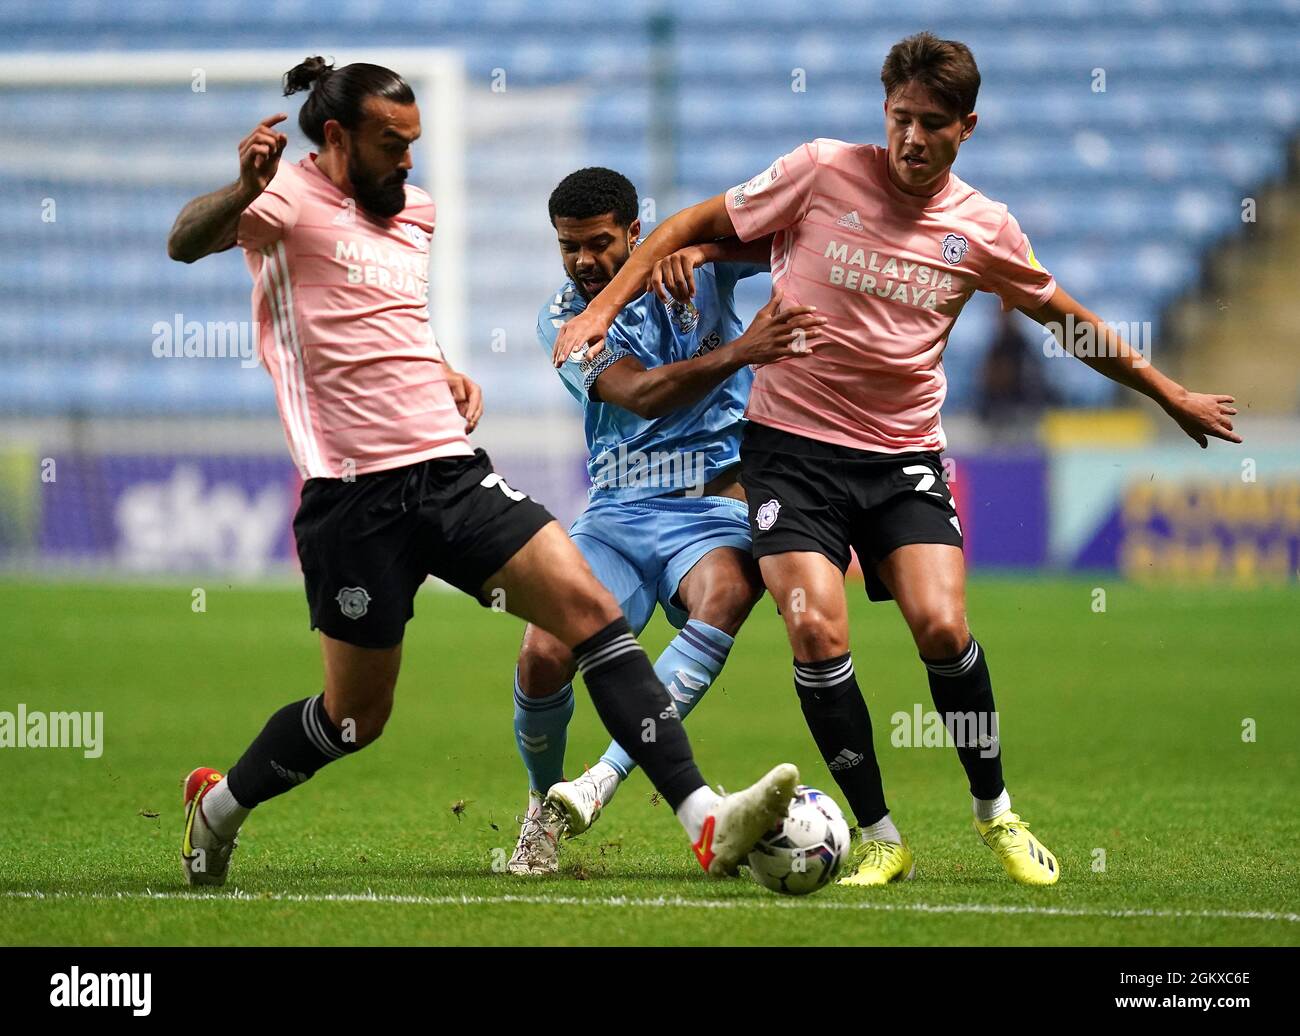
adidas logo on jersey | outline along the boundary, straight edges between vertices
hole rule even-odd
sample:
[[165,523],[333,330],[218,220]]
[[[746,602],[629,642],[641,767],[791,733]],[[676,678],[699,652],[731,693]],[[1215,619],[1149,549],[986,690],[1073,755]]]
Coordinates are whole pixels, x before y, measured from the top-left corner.
[[836,221],[836,225],[861,232],[864,229],[859,216],[856,210],[851,210],[840,217]]
[[862,761],[863,757],[862,753],[856,753],[846,748],[841,750],[835,758],[828,765],[830,770],[835,771],[840,771],[849,769],[857,765]]

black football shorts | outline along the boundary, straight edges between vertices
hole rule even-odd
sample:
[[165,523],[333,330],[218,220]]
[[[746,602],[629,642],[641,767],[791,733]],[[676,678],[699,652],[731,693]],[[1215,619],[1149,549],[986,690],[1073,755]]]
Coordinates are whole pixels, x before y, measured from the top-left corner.
[[821,553],[844,572],[855,550],[862,566],[870,600],[889,601],[892,596],[877,575],[876,566],[899,546],[917,543],[939,543],[963,547],[963,537],[952,496],[946,484],[938,452],[928,451],[891,454],[864,451],[796,435],[749,421],[741,444],[742,480],[747,495],[755,558],[800,550]]
[[415,593],[429,574],[439,577],[486,605],[481,593],[484,583],[553,518],[544,507],[506,484],[494,471],[485,450],[478,449],[471,455],[432,459],[396,469],[359,475],[353,480],[314,478],[306,481],[293,525],[313,626],[329,636],[360,647],[383,648],[398,644],[413,613]]

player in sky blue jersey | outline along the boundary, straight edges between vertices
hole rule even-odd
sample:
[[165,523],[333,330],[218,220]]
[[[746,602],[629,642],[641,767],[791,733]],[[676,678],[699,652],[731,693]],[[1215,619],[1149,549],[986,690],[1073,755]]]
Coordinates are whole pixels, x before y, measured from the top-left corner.
[[[591,483],[589,505],[569,532],[598,579],[612,592],[638,634],[659,604],[678,633],[656,662],[655,668],[683,719],[719,674],[741,625],[764,590],[751,551],[747,506],[739,478],[739,441],[754,365],[792,359],[810,350],[824,321],[805,306],[779,313],[779,296],[762,309],[745,331],[732,300],[736,281],[767,268],[771,239],[745,244],[733,239],[687,250],[665,259],[654,272],[663,293],[648,292],[625,307],[607,335],[606,348],[593,358],[576,357],[558,370],[565,386],[583,407]],[[573,659],[562,643],[534,626],[527,627],[515,675],[515,738],[530,779],[529,804],[508,870],[518,874],[546,873],[558,869],[557,838],[562,831],[575,836],[591,825],[635,764],[614,742],[596,765],[572,782],[562,780],[567,727],[573,711]],[[538,314],[538,341],[549,358],[560,328],[614,277],[635,247],[640,232],[636,188],[612,170],[591,167],[568,175],[552,193],[549,208],[568,279]],[[669,286],[690,281],[690,302],[674,302]]]

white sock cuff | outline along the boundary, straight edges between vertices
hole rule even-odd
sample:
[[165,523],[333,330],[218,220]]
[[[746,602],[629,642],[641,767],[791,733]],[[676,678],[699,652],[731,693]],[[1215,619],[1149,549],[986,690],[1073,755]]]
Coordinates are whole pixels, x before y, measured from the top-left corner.
[[988,800],[972,797],[973,809],[976,818],[983,822],[987,822],[1011,808],[1011,799],[1005,786],[1000,795],[995,799]]
[[251,810],[241,805],[230,790],[228,784],[228,779],[223,778],[204,795],[200,804],[204,819],[210,828],[221,838],[232,838],[238,831],[240,826]]
[[676,811],[676,815],[693,843],[699,840],[703,827],[704,821],[721,796],[706,785],[702,785],[689,795],[680,805]]
[[859,841],[881,841],[902,844],[901,835],[891,818],[890,814],[886,813],[882,818],[872,825],[863,826],[859,828]]

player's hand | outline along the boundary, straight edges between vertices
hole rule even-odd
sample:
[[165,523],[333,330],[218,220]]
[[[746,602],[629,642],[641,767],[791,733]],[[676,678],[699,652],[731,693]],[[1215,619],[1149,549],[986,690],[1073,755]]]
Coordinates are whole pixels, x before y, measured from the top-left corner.
[[1204,449],[1208,447],[1208,437],[1213,437],[1236,443],[1244,442],[1242,437],[1234,432],[1231,417],[1239,412],[1233,405],[1234,397],[1228,395],[1196,393],[1183,389],[1163,405],[1166,411],[1190,437]]
[[271,128],[287,118],[286,113],[278,113],[262,120],[254,130],[239,143],[240,166],[240,184],[251,199],[259,196],[266,188],[276,173],[280,157],[288,143],[287,135]]
[[480,386],[466,375],[448,369],[446,377],[459,413],[466,419],[466,434],[472,433],[480,420],[483,410],[482,394]]
[[647,283],[647,291],[652,291],[665,303],[675,300],[684,304],[693,297],[695,287],[693,271],[707,261],[702,249],[696,246],[688,246],[657,261]]
[[588,357],[597,355],[604,347],[604,338],[610,324],[591,311],[590,307],[564,324],[556,340],[552,358],[553,366],[558,368],[575,352],[586,347]]
[[781,311],[782,293],[778,290],[765,306],[758,311],[748,329],[733,345],[744,353],[746,363],[755,366],[778,362],[810,354],[822,338],[822,327],[828,322],[826,318],[817,314],[815,307],[799,306]]

